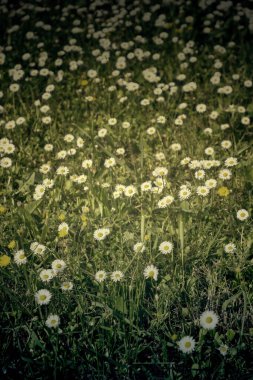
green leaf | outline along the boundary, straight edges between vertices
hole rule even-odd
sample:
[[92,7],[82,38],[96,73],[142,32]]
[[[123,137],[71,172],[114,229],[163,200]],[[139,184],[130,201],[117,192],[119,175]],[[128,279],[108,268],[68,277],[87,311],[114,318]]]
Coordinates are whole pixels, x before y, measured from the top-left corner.
[[122,313],[127,314],[127,309],[126,302],[125,302],[123,297],[121,296],[117,296],[115,299],[115,308]]
[[24,210],[28,212],[30,214],[32,214],[37,208],[41,203],[42,201],[42,199],[38,200],[37,200],[30,203],[24,207]]
[[27,206],[22,208],[21,207],[18,211],[18,214],[24,221],[27,228],[29,228],[29,230],[33,232],[34,236],[38,231],[38,227],[36,222],[35,221],[33,216],[32,215],[32,207],[30,210]]
[[71,181],[69,180],[68,179],[65,183],[64,189],[65,188],[68,192],[72,187],[73,185]]
[[250,103],[247,108],[247,110],[249,113],[253,113],[253,103]]
[[32,331],[30,340],[29,344],[31,349],[35,348],[37,346],[43,349],[44,349],[44,345],[43,345],[34,331]]
[[49,228],[48,220],[47,219],[44,223],[44,224],[41,235],[41,241],[44,241],[46,238]]
[[35,172],[33,172],[29,177],[27,180],[23,181],[18,181],[19,185],[19,188],[17,192],[15,193],[17,194],[21,192],[22,193],[27,193],[25,192],[29,191],[29,187],[33,185],[34,185],[35,177]]
[[245,168],[245,179],[249,182],[253,182],[253,169],[250,165],[250,168],[249,166]]
[[228,340],[231,341],[232,341],[235,335],[235,334],[234,330],[230,329],[229,329],[226,334]]
[[222,343],[222,339],[218,332],[216,332],[214,338],[214,339],[220,346]]
[[222,311],[225,311],[230,303],[234,302],[239,298],[242,293],[241,291],[237,293],[224,302],[222,306]]
[[165,275],[162,281],[170,281],[171,279],[171,275],[167,274],[166,277]]
[[194,363],[191,368],[192,370],[192,376],[194,377],[198,375],[199,373],[199,365],[198,363]]

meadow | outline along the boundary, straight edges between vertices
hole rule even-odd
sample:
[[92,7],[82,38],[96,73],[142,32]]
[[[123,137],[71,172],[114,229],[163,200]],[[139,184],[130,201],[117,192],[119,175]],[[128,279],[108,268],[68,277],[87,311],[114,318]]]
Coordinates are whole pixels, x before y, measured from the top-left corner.
[[0,210],[1,360],[0,379],[49,380],[102,379],[147,380],[234,380],[253,379],[253,307],[252,199],[253,165],[252,137],[253,103],[252,61],[253,3],[210,0],[191,1],[173,0],[114,1],[106,0],[80,1],[31,1],[15,2],[0,0],[0,177]]

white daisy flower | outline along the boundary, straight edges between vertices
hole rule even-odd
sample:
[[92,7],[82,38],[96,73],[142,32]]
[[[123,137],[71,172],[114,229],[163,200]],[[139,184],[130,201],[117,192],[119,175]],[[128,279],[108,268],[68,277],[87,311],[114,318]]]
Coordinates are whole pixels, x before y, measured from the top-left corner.
[[38,244],[35,248],[33,252],[34,252],[34,254],[42,256],[45,252],[46,248],[46,246],[42,244]]
[[107,169],[108,168],[112,167],[116,165],[116,161],[115,158],[111,157],[111,158],[106,159],[104,163],[104,165]]
[[169,195],[164,197],[158,202],[158,208],[165,208],[173,203],[174,199],[174,197]]
[[208,311],[203,312],[200,317],[200,324],[204,329],[211,330],[215,329],[216,326],[218,322],[218,316],[212,311],[206,310]]
[[156,281],[157,281],[158,275],[158,271],[157,267],[156,267],[153,265],[148,265],[144,270],[144,276],[146,279],[150,278],[155,280]]
[[73,283],[69,281],[66,281],[62,283],[61,286],[62,291],[69,291],[73,289]]
[[178,343],[179,349],[184,353],[189,354],[193,352],[196,344],[194,339],[190,336],[184,336]]
[[66,264],[63,260],[57,259],[52,262],[51,266],[55,274],[59,274],[58,273],[63,271],[65,269],[66,265]]
[[198,186],[196,191],[198,195],[204,197],[208,195],[210,191],[208,187],[206,186]]
[[141,242],[137,242],[133,247],[134,252],[139,253],[141,253],[145,251],[145,245]]
[[91,168],[93,163],[91,159],[87,159],[82,162],[82,167],[85,169]]
[[42,282],[49,282],[54,276],[54,271],[51,269],[43,269],[39,274],[39,276]]
[[100,241],[105,239],[110,232],[109,228],[102,228],[95,230],[93,235],[96,240]]
[[40,244],[37,242],[32,242],[30,245],[30,250],[33,252],[35,252],[36,247]]
[[216,180],[211,178],[212,179],[207,179],[209,180],[205,181],[205,186],[209,189],[215,188],[217,186],[217,182]]
[[11,167],[12,163],[12,160],[8,157],[3,157],[0,161],[0,166],[3,168],[7,168]]
[[178,193],[179,198],[181,201],[189,199],[190,195],[191,197],[191,192],[187,187],[183,187],[185,188],[180,189],[179,194]]
[[236,166],[238,163],[238,162],[237,158],[234,157],[230,157],[226,159],[225,162],[225,166],[228,167]]
[[69,172],[69,169],[67,167],[63,166],[59,166],[56,171],[57,176],[58,175],[62,175],[66,176]]
[[14,253],[14,262],[18,265],[26,264],[27,262],[27,256],[26,258],[24,250],[18,250],[18,251]]
[[236,251],[236,247],[234,243],[229,243],[224,246],[224,251],[227,253],[234,253]]
[[147,181],[141,184],[141,191],[144,192],[150,191],[152,187],[152,185],[151,181]]
[[247,219],[248,219],[249,215],[248,211],[244,209],[241,209],[237,211],[237,219],[241,220],[239,221],[243,221]]
[[219,171],[218,177],[223,180],[228,180],[232,177],[232,173],[231,170],[227,169],[223,169]]
[[228,350],[228,346],[226,345],[221,345],[218,349],[221,354],[221,355],[225,356],[227,354]]
[[173,248],[173,243],[169,242],[170,241],[166,241],[162,242],[159,246],[159,251],[163,254],[167,254],[172,252]]
[[137,193],[137,190],[135,186],[131,185],[127,186],[126,186],[124,190],[124,192],[125,196],[130,197],[131,197]]
[[60,320],[59,316],[57,315],[50,314],[47,319],[45,323],[47,327],[51,328],[55,328],[59,326]]
[[105,271],[103,270],[99,270],[95,275],[95,277],[96,281],[100,283],[104,281],[106,279],[107,275]]
[[117,282],[121,281],[124,276],[124,274],[120,271],[116,271],[112,272],[111,276],[111,280],[114,282]]
[[35,298],[36,302],[40,305],[45,305],[49,303],[51,299],[52,295],[47,289],[41,289],[35,293]]

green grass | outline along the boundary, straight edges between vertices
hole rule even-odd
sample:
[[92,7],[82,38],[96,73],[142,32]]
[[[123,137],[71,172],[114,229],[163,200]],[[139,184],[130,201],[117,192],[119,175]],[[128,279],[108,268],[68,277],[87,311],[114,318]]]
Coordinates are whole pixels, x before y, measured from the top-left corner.
[[[1,98],[0,118],[1,130],[0,151],[1,199],[0,208],[1,340],[1,378],[8,380],[19,379],[157,379],[177,380],[184,379],[251,379],[253,374],[252,341],[253,334],[252,315],[253,236],[252,213],[253,154],[252,150],[253,86],[244,81],[252,81],[252,53],[248,18],[242,15],[239,21],[232,18],[237,15],[236,7],[217,13],[218,1],[202,10],[192,2],[175,3],[156,9],[146,2],[126,5],[126,16],[122,25],[116,17],[124,7],[117,4],[114,19],[109,4],[100,5],[97,12],[79,2],[72,6],[54,6],[45,0],[43,9],[0,3],[3,15],[0,58]],[[65,270],[56,272],[50,282],[43,282],[39,273],[44,269],[49,269],[56,258],[66,263]],[[210,310],[218,316],[218,323],[210,331],[199,322],[202,312]],[[53,296],[48,304],[40,305],[35,300],[35,293],[46,288]],[[196,341],[190,353],[184,353],[178,342],[187,335]],[[199,195],[197,191],[209,178],[217,181],[206,196]],[[155,66],[158,80],[152,83],[145,79],[143,70]],[[107,63],[100,63],[94,54],[94,49],[111,52]],[[101,228],[109,228],[109,234],[101,241],[94,239],[94,232]],[[158,247],[167,240],[173,244],[172,252],[164,255]],[[161,176],[165,181],[163,186],[156,182],[156,172],[161,166],[169,171]],[[126,67],[113,75],[119,56],[126,57]],[[46,322],[51,314],[59,316],[59,326],[50,328]],[[54,181],[41,195],[33,196],[46,179]],[[45,245],[45,252],[39,256],[30,246],[35,242]],[[159,201],[169,195],[174,197],[172,203],[164,208],[159,207]],[[181,199],[179,194],[182,184],[191,192],[188,199]],[[185,92],[182,86],[194,81],[198,87],[192,92]],[[136,192],[131,198],[124,193],[124,187],[134,185]],[[8,122],[15,121],[22,116],[25,122],[9,130]],[[161,13],[167,17],[165,25],[156,26],[156,20]],[[153,264],[158,271],[157,279],[154,271],[145,277],[144,270]],[[232,85],[232,94],[220,94],[217,89]],[[220,84],[212,84],[210,80],[216,71],[220,72]],[[110,276],[116,271],[122,272],[123,278],[116,283]],[[16,253],[23,251],[28,261],[19,264]],[[20,63],[24,76],[19,80],[12,77],[11,68],[17,76]],[[150,181],[153,191],[141,191],[142,183]],[[104,164],[108,158],[115,158],[116,164],[108,169]],[[236,213],[244,208],[249,215],[242,221]],[[225,168],[232,172],[228,181],[219,173]],[[40,70],[44,67],[53,73],[44,76],[31,70]],[[80,20],[81,33],[72,31],[75,20]],[[111,39],[111,47],[103,49],[102,37]],[[133,92],[125,85],[130,82],[138,83],[139,88]],[[53,85],[50,99],[43,99],[48,85]],[[69,169],[66,175],[57,175],[57,169],[62,166]],[[99,283],[96,273],[101,270],[105,272],[106,278]],[[63,291],[62,284],[71,281],[73,290]],[[238,160],[227,168],[225,162],[230,156]],[[142,253],[134,249],[136,242],[146,246]],[[139,60],[137,48],[150,53]],[[84,168],[82,162],[88,159],[92,160],[92,168]],[[205,33],[205,23],[211,19],[211,33]],[[21,85],[17,92],[12,92],[9,86],[14,83]],[[206,111],[200,114],[195,107],[205,103]],[[204,178],[198,180],[196,172],[204,167]],[[147,22],[142,19],[146,12],[151,12],[151,20]],[[226,252],[229,242],[235,245],[233,252]],[[182,125],[177,125],[178,116],[185,114]],[[27,32],[35,32],[35,39],[27,39]],[[108,132],[103,138],[98,133],[104,127]],[[89,70],[96,70],[96,79],[91,79]],[[13,153],[6,150],[11,143],[16,147]],[[154,38],[163,32],[161,45]],[[54,63],[57,58],[62,58],[62,65],[58,67]],[[70,62],[76,62],[80,65],[72,71]],[[11,164],[5,168],[5,157],[11,158]],[[67,230],[58,230],[62,222],[67,224]],[[46,114],[41,111],[42,105],[50,106]],[[209,146],[215,151],[210,155],[204,152]],[[183,62],[178,55],[184,50],[186,57]],[[12,33],[12,25],[20,25],[20,29]],[[142,99],[149,99],[150,105],[141,105]],[[52,117],[48,124],[42,121],[45,116]],[[130,128],[123,128],[122,122],[130,122]],[[45,174],[41,168],[46,163],[49,169]],[[43,51],[48,54],[47,61],[43,62]],[[21,57],[26,53],[32,54],[27,60]],[[224,143],[228,140],[231,146],[225,150]],[[225,344],[226,356],[219,351]],[[151,57],[156,53],[160,54],[158,61]],[[192,26],[186,17],[193,15]],[[97,38],[95,30],[105,33]],[[165,117],[164,123],[159,123],[159,116]],[[190,56],[197,57],[197,62],[191,62]],[[190,164],[181,163],[188,156]],[[67,46],[77,47],[71,53]],[[52,151],[47,149],[46,144],[52,144]],[[177,88],[173,94],[171,81]],[[124,155],[116,151],[124,147]],[[151,127],[155,128],[155,134],[149,133]],[[186,74],[181,82],[179,74]],[[123,185],[121,193],[116,185]],[[141,42],[138,35],[147,38]],[[216,60],[224,64],[219,68]],[[181,144],[177,151],[174,144]]]

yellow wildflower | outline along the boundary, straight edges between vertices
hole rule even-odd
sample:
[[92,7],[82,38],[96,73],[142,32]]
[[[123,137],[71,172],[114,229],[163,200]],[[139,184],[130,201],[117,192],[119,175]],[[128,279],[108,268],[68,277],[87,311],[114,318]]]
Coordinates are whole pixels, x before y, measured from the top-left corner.
[[165,26],[165,28],[170,29],[173,27],[173,23],[167,23],[163,26]]
[[60,224],[58,228],[58,236],[62,238],[63,237],[65,237],[69,234],[68,233],[69,228],[67,223],[64,222]]
[[218,195],[221,197],[227,197],[230,193],[230,191],[227,187],[224,186],[220,187],[217,191]]
[[84,206],[82,208],[82,212],[84,213],[88,213],[90,211],[89,208],[90,207]]
[[86,86],[88,85],[88,81],[84,79],[82,80],[81,81],[81,85],[85,87]]
[[88,220],[85,214],[81,214],[81,219],[82,221],[84,226],[87,226],[88,222],[87,224]]
[[58,220],[63,221],[64,221],[66,217],[64,213],[60,213],[58,216]]
[[1,255],[0,258],[0,267],[5,267],[9,265],[11,260],[11,258],[9,256],[5,255]]
[[5,206],[1,205],[0,206],[0,214],[4,214],[7,210],[7,208]]
[[11,240],[13,241],[10,241],[7,247],[10,249],[14,249],[16,247],[16,243],[15,240]]
[[58,232],[58,236],[60,237],[64,237],[68,235],[67,229],[65,228],[62,229],[62,230]]

